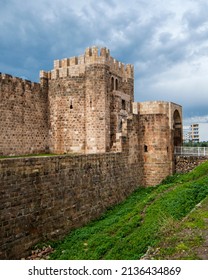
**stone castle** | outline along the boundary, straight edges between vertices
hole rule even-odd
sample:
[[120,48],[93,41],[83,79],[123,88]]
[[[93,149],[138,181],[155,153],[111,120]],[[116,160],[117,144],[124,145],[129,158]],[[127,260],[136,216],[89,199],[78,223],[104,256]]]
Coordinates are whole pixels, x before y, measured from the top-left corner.
[[78,57],[54,61],[54,70],[48,72],[40,71],[40,83],[35,83],[5,74],[0,74],[0,156],[22,155],[48,153],[52,155],[40,157],[28,156],[11,158],[0,157],[0,259],[16,259],[28,255],[30,248],[41,241],[61,238],[72,229],[79,227],[98,217],[108,208],[122,201],[140,186],[149,186],[159,184],[161,180],[175,171],[174,147],[182,144],[182,106],[169,102],[155,101],[138,103],[134,102],[134,71],[132,65],[125,65],[112,58],[108,49],[104,48],[100,49],[93,47],[86,49],[85,54]]
[[134,70],[132,65],[125,65],[111,57],[109,49],[101,48],[99,54],[97,46],[85,49],[85,54],[78,57],[54,61],[54,69],[48,72],[40,71],[40,83],[35,83],[5,74],[0,74],[0,110],[1,114],[0,125],[0,155],[18,155],[48,153],[61,154],[76,153],[89,154],[113,152],[128,152],[130,161],[142,161],[144,168],[144,185],[153,185],[161,181],[165,177],[174,172],[173,150],[175,145],[182,145],[182,107],[176,104],[167,102],[150,102],[134,103]]

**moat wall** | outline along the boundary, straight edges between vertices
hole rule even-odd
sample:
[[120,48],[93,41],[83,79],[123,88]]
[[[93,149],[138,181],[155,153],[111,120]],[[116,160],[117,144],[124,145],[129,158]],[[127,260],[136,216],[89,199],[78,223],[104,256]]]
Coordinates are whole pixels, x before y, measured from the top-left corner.
[[133,160],[124,153],[107,153],[105,154],[70,156],[60,156],[32,158],[4,159],[0,160],[0,214],[1,219],[0,224],[0,259],[18,259],[29,254],[29,249],[38,242],[45,240],[56,239],[62,237],[72,229],[81,226],[98,217],[109,207],[124,200],[127,196],[139,186],[143,185],[143,170],[141,161]]
[[195,167],[208,160],[208,157],[204,156],[188,156],[180,155],[175,157],[175,168],[176,166],[175,172],[178,173],[185,173],[190,171],[194,169]]

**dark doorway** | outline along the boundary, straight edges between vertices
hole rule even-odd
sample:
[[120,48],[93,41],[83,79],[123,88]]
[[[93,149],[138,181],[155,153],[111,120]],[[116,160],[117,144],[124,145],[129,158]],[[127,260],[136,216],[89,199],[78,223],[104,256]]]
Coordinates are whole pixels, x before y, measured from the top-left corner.
[[180,115],[178,111],[179,110],[175,110],[173,117],[173,122],[174,120],[173,127],[173,132],[174,134],[173,133],[174,140],[173,138],[174,142],[174,146],[182,146],[183,141],[182,138],[182,123]]

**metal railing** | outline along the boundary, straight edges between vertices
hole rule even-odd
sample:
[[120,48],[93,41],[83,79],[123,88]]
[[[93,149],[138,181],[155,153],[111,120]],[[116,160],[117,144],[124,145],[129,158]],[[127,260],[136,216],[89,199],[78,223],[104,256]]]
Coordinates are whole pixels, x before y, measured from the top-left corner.
[[191,147],[179,146],[175,146],[174,153],[175,155],[179,155],[196,156],[208,156],[208,147]]

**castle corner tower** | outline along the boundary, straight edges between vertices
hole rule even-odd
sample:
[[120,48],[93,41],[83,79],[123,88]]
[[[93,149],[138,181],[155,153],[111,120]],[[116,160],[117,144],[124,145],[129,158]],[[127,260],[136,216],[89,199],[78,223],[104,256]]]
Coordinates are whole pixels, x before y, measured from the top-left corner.
[[56,153],[67,153],[71,152],[80,153],[101,153],[108,152],[113,150],[118,151],[117,144],[122,129],[121,127],[132,110],[131,106],[133,99],[133,86],[134,82],[133,75],[133,65],[125,65],[110,56],[110,51],[106,48],[91,47],[86,49],[84,54],[78,57],[68,58],[54,61],[54,69],[48,72],[41,71],[41,78],[48,80],[49,108],[49,118],[50,128],[49,133],[51,152]]

